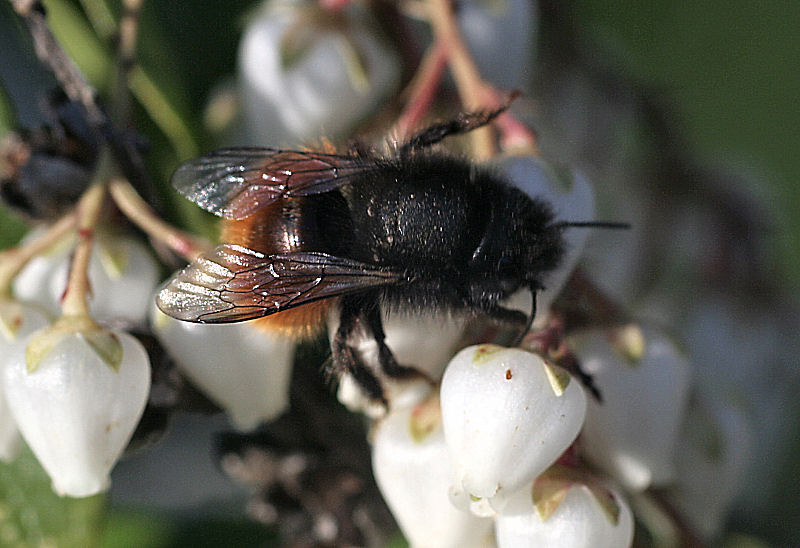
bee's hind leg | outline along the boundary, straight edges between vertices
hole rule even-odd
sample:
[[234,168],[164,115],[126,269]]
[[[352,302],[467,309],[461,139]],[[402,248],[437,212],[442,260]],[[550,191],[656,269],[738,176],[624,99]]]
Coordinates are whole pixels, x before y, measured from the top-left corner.
[[357,329],[361,313],[360,307],[344,298],[341,305],[340,323],[333,339],[332,348],[333,358],[330,368],[330,374],[339,377],[343,374],[349,374],[370,399],[381,404],[384,408],[388,409],[388,402],[385,395],[383,386],[377,377],[361,359],[356,350],[349,342]]

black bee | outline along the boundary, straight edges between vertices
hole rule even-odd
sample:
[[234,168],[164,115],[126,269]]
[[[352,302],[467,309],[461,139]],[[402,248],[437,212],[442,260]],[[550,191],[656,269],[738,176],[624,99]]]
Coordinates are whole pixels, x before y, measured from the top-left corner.
[[[262,148],[221,149],[181,165],[173,176],[173,185],[182,195],[225,220],[222,234],[224,243],[174,276],[159,293],[156,303],[163,312],[180,320],[204,323],[228,323],[262,318],[263,325],[303,338],[322,325],[330,306],[338,299],[340,323],[332,344],[334,372],[349,373],[372,397],[385,403],[381,385],[373,373],[361,362],[352,341],[360,324],[366,326],[377,343],[379,365],[387,376],[401,377],[414,371],[398,364],[385,342],[380,309],[467,311],[527,330],[535,314],[535,295],[545,274],[557,266],[564,252],[563,230],[570,226],[611,226],[607,223],[568,223],[555,221],[550,205],[523,193],[492,170],[430,148],[450,135],[465,133],[488,123],[504,110],[507,105],[493,111],[463,114],[454,120],[424,129],[386,156],[363,151],[346,154]],[[534,305],[530,315],[504,307],[502,301],[522,288],[532,292]]]

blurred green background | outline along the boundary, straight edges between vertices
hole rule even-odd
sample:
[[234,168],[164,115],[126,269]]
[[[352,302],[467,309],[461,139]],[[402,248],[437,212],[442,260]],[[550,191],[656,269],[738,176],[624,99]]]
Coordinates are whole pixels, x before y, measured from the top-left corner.
[[800,155],[797,151],[800,139],[800,3],[702,0],[692,2],[666,1],[659,2],[579,0],[575,2],[576,14],[587,34],[605,47],[638,78],[653,84],[673,99],[691,143],[701,157],[717,157],[750,166],[765,178],[769,202],[775,205],[778,221],[774,229],[787,281],[800,288]]

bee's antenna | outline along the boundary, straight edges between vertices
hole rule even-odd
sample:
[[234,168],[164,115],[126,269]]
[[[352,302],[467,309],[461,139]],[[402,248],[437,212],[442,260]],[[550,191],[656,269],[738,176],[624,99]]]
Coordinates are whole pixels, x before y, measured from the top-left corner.
[[589,228],[612,229],[630,229],[632,224],[624,222],[600,221],[569,222],[565,221],[563,222],[554,223],[557,228]]

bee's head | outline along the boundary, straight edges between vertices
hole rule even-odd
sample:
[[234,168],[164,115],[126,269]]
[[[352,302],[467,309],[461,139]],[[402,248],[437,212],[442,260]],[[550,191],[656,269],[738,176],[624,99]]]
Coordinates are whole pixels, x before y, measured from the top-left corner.
[[474,251],[470,264],[473,271],[486,278],[503,299],[523,287],[538,289],[543,274],[557,267],[563,254],[564,246],[562,235],[563,227],[553,222],[553,217],[550,207],[542,201],[532,200],[520,192],[515,191],[492,209],[480,243]]

